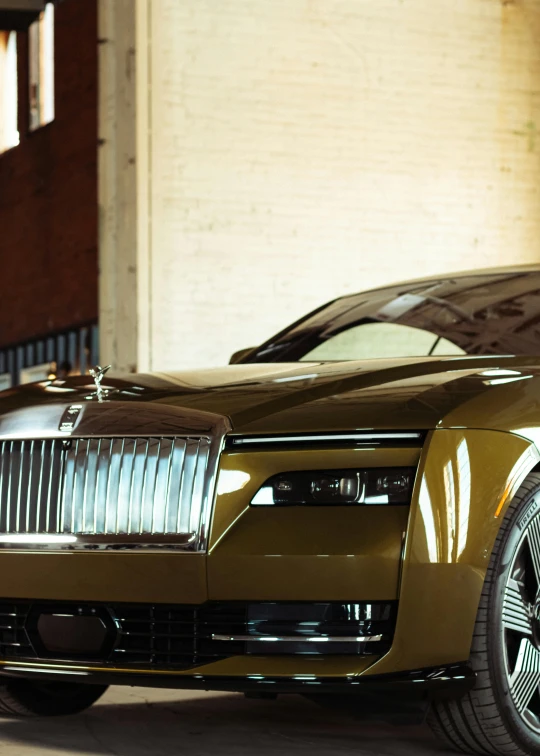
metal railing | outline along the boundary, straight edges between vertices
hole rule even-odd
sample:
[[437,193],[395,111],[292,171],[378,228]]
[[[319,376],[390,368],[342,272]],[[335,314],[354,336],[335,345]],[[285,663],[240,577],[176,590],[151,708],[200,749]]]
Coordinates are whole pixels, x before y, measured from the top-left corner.
[[72,374],[85,374],[89,368],[98,363],[99,337],[98,326],[95,322],[75,328],[0,349],[0,389],[43,378],[42,373],[59,371],[60,366],[68,364]]

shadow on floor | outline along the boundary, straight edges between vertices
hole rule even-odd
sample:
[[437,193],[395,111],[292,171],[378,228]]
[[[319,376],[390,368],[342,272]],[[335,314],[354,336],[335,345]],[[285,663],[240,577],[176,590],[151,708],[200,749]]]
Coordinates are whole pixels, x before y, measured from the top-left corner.
[[425,727],[406,728],[360,723],[348,717],[321,708],[298,696],[284,696],[275,701],[249,700],[238,694],[220,694],[144,689],[111,688],[103,698],[84,714],[73,717],[46,719],[0,719],[0,748],[2,756],[47,753],[129,756],[158,756],[184,753],[190,756],[247,756],[253,754],[268,756],[354,754],[358,756],[429,756],[448,752],[440,747]]

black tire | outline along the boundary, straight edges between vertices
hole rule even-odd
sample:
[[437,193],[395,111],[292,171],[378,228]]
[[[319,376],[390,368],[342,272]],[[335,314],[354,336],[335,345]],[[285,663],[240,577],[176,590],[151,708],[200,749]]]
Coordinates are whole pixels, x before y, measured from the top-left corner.
[[[540,694],[534,684],[540,680],[540,660],[539,585],[540,557],[540,473],[531,473],[520,488],[510,505],[497,537],[482,592],[472,643],[470,663],[477,676],[475,688],[461,699],[433,702],[428,720],[432,730],[453,750],[471,754],[504,754],[508,756],[540,756]],[[532,691],[527,708],[522,709],[530,687]],[[531,668],[534,678],[528,678]],[[518,600],[512,604],[515,594]],[[539,715],[537,728],[536,711]]]
[[76,714],[88,708],[103,695],[108,686],[56,682],[52,683],[18,679],[14,679],[0,685],[0,716],[31,717],[58,716]]

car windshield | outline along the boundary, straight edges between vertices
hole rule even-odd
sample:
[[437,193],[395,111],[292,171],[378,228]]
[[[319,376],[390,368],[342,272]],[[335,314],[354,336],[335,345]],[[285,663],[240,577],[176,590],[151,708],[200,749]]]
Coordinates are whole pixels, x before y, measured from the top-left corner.
[[313,312],[247,355],[243,362],[327,361],[377,358],[457,355],[540,355],[540,271],[516,271],[509,273],[469,275],[392,286],[337,299]]

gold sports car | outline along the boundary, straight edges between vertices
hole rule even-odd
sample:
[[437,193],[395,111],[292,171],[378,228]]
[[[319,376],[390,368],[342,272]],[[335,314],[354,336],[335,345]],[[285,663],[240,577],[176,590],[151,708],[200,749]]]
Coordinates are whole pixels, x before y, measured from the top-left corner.
[[0,403],[0,709],[4,714],[45,715],[75,713],[92,704],[110,683],[243,692],[253,697],[297,693],[360,715],[417,720],[425,716],[451,747],[469,753],[540,755],[540,266],[475,272],[404,283],[337,299],[303,318],[262,345],[236,354],[230,367],[194,372],[112,376],[99,367],[91,375],[46,381],[2,392]]

